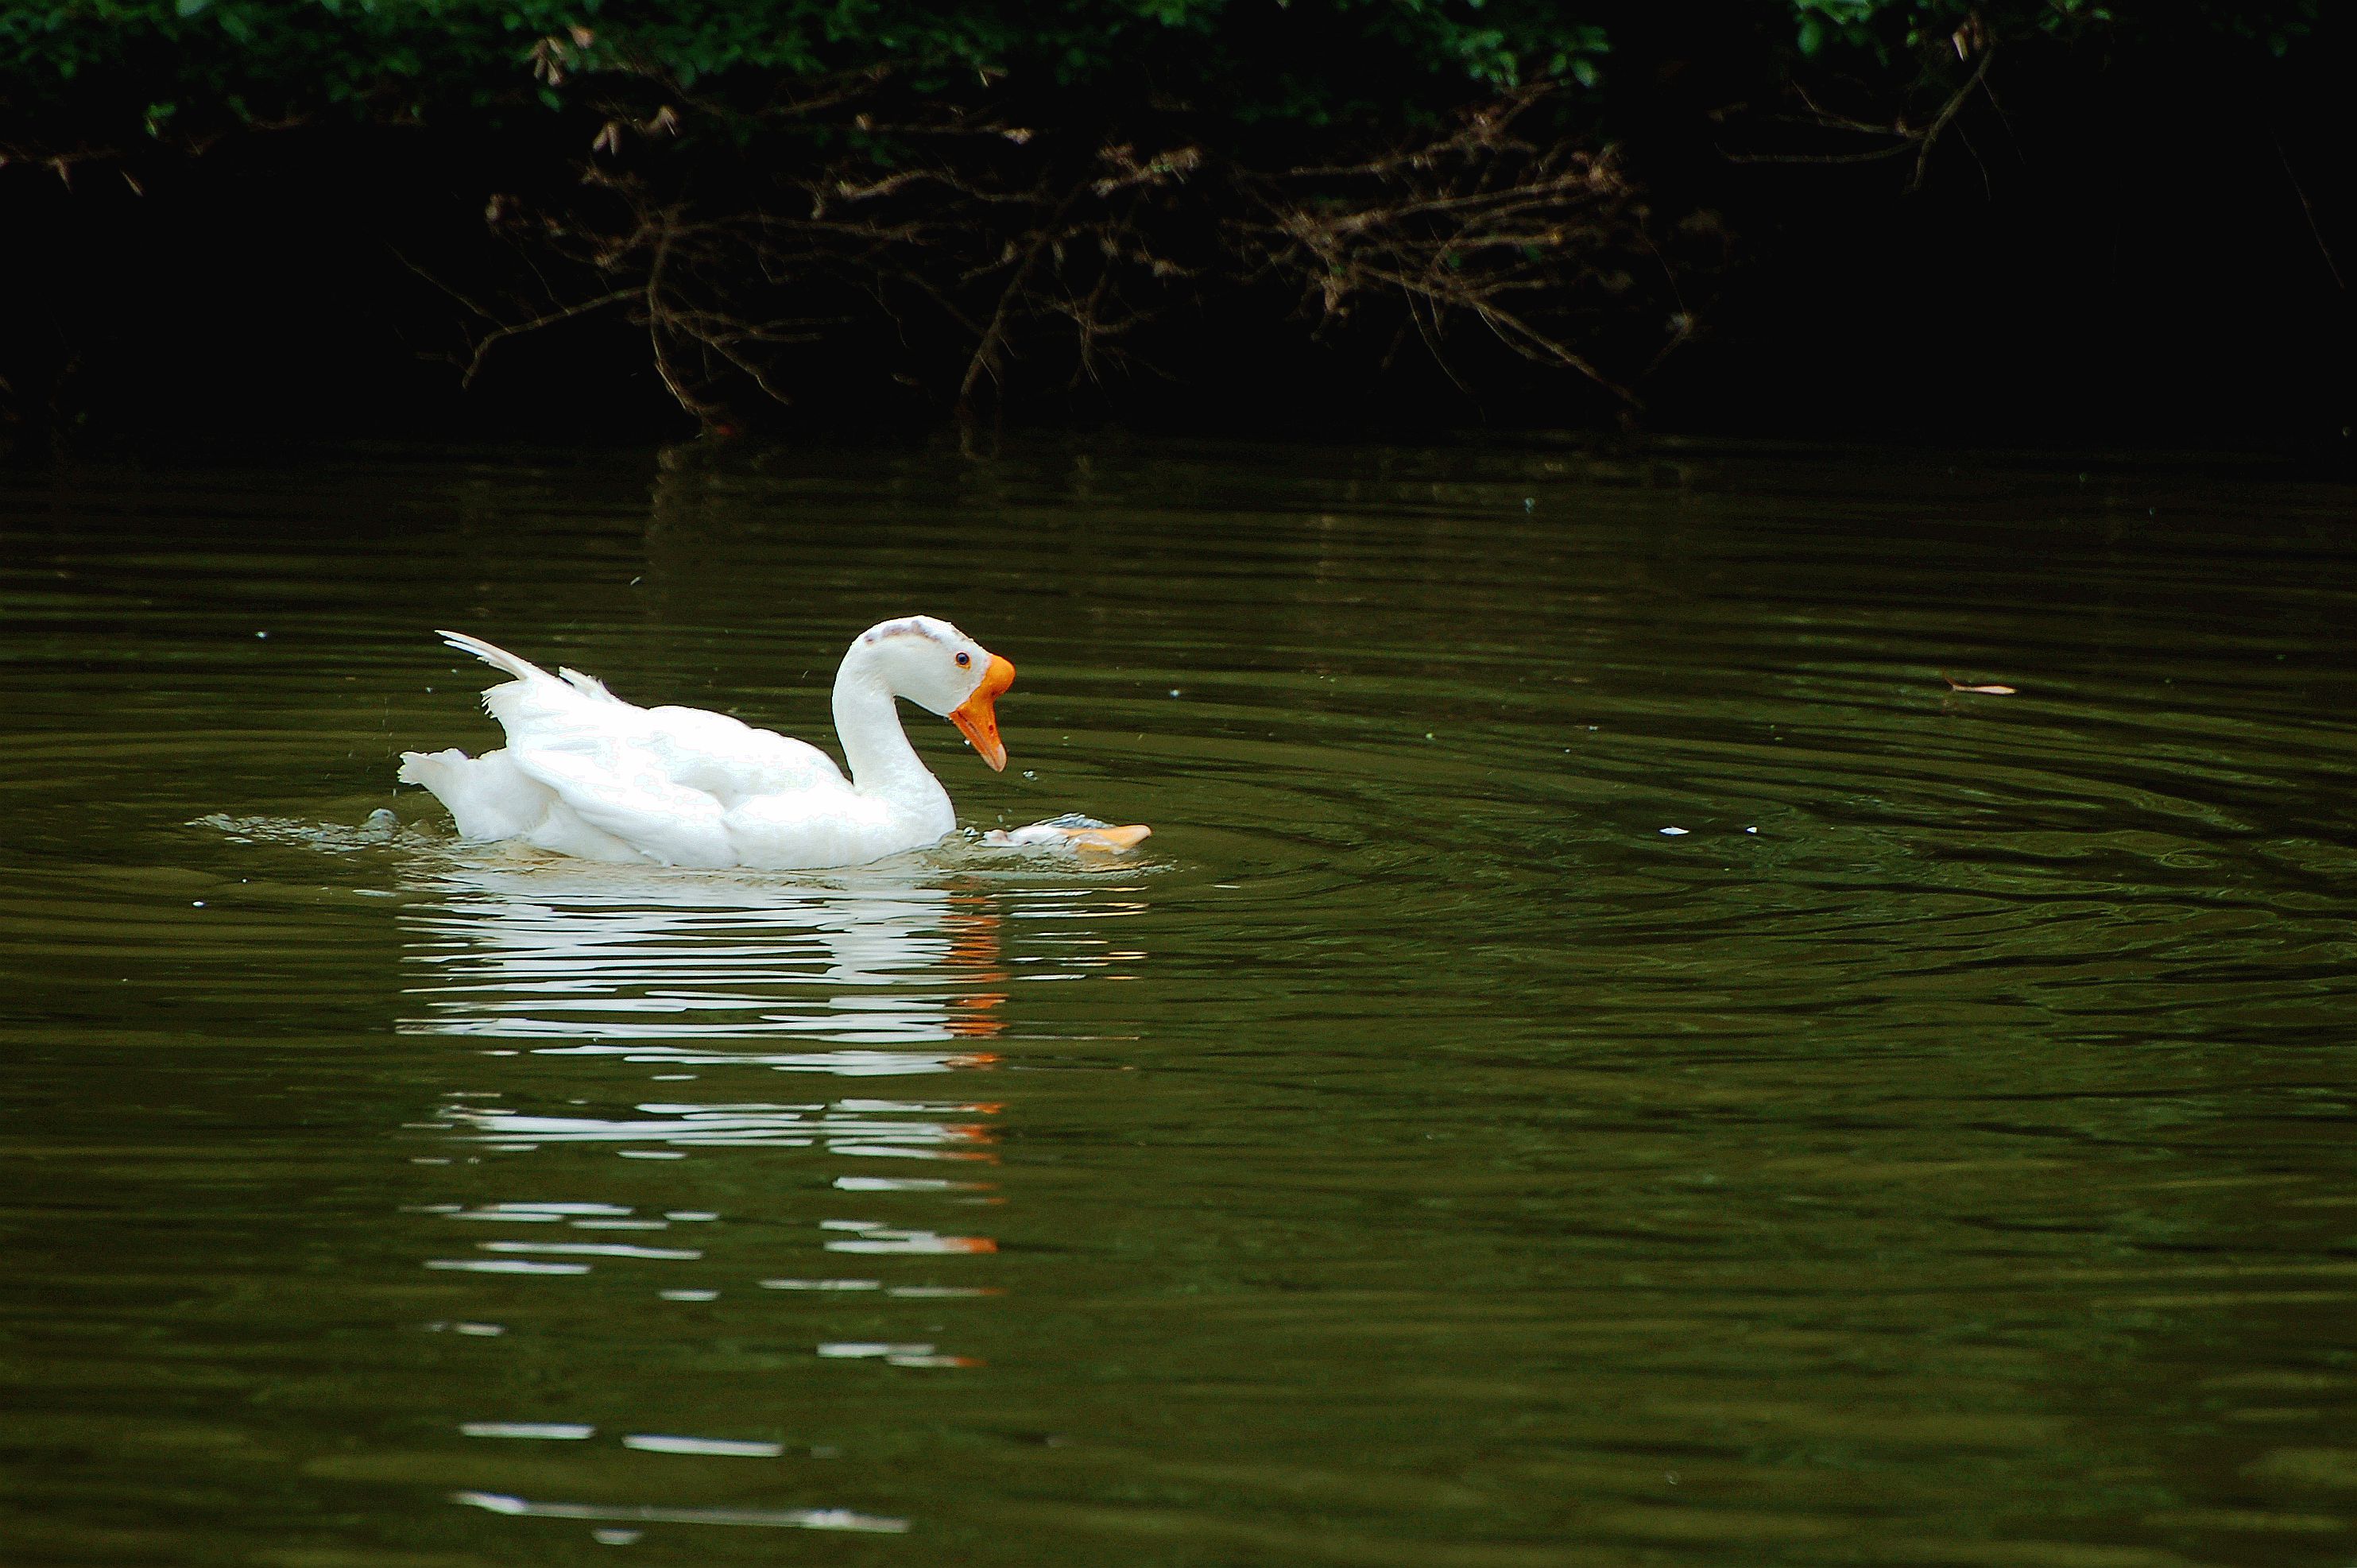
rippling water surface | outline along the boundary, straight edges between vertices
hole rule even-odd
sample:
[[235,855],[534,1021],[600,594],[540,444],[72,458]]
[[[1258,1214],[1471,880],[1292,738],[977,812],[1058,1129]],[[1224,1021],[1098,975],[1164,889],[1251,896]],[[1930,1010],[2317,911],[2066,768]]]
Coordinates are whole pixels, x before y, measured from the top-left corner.
[[[369,455],[270,466],[78,469],[0,486],[0,1558],[7,1563],[423,1568],[533,1563],[1690,1565],[1904,1563],[2114,1568],[2357,1561],[2357,842],[2351,789],[2357,496],[2252,467],[1659,449],[1637,456],[1060,443],[974,460],[949,454]],[[391,782],[400,749],[489,743],[478,669],[435,643],[446,625],[600,674],[630,699],[703,704],[823,741],[833,663],[856,629],[912,609],[948,616],[1018,665],[1002,777],[913,710],[911,726],[974,830],[1074,811],[1156,827],[1141,854],[1064,859],[959,843],[856,871],[787,876],[615,869],[452,843],[430,798]]]

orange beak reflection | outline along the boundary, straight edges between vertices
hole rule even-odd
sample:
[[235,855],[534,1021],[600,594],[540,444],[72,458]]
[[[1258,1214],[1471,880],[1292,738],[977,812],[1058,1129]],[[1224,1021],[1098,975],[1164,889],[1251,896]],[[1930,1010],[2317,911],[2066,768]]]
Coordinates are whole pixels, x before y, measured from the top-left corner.
[[982,679],[971,696],[949,715],[981,757],[995,770],[1003,770],[1006,761],[1006,750],[1000,737],[995,710],[996,698],[1012,686],[1016,674],[1013,665],[1002,657],[992,655]]

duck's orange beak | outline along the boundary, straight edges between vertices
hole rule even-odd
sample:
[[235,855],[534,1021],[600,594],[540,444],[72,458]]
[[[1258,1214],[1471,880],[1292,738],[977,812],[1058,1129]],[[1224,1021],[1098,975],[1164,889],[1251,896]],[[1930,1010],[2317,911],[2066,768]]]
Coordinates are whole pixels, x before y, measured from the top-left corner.
[[1010,661],[993,654],[981,681],[971,696],[949,715],[981,757],[995,770],[1004,770],[1007,753],[1000,737],[995,710],[995,700],[1011,686],[1017,674]]

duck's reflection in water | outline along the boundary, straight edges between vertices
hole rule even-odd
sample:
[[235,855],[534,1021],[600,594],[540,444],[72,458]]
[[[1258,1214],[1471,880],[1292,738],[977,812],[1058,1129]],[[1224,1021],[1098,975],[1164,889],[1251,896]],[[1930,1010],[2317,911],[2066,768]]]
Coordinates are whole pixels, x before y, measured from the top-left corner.
[[[429,977],[405,990],[423,1005],[404,1030],[514,1042],[535,1057],[612,1058],[621,1065],[692,1069],[727,1068],[864,1078],[927,1075],[990,1065],[991,1052],[942,1047],[997,1035],[1006,974],[999,961],[999,918],[987,895],[883,875],[819,884],[560,864],[452,867],[433,879],[434,900],[411,907],[410,961]],[[452,1104],[440,1112],[450,1131],[511,1149],[547,1144],[605,1144],[621,1148],[824,1147],[829,1153],[942,1159],[982,1157],[992,1106],[936,1100],[845,1098],[828,1102],[692,1100],[683,1095],[638,1103],[629,1116],[533,1115],[505,1107]],[[704,1070],[652,1073],[656,1082],[694,1081]]]
[[[999,918],[991,895],[877,873],[823,885],[573,864],[445,868],[429,880],[433,900],[410,906],[408,961],[427,978],[405,987],[424,1011],[402,1023],[405,1032],[580,1043],[561,1048],[631,1054],[647,1061],[712,1059],[839,1072],[905,1073],[968,1065],[958,1054],[888,1048],[994,1036],[1007,976],[999,958]],[[732,1042],[791,1040],[859,1048],[752,1057]]]
[[[1132,888],[1004,884],[931,867],[843,875],[817,883],[485,857],[421,861],[408,889],[404,1033],[463,1038],[465,1076],[424,1123],[444,1136],[430,1200],[407,1206],[430,1230],[421,1263],[468,1292],[447,1325],[490,1356],[541,1326],[578,1336],[582,1311],[640,1313],[625,1301],[675,1303],[759,1335],[806,1336],[813,1365],[846,1379],[880,1365],[898,1376],[954,1376],[979,1359],[931,1337],[947,1304],[998,1296],[988,1274],[997,1242],[974,1225],[1000,1201],[989,1170],[997,1103],[960,1095],[948,1075],[992,1068],[1012,981],[1107,973],[1136,961],[1088,927],[1138,910]],[[564,1430],[589,1455],[619,1443],[652,1492],[613,1498],[611,1466],[584,1465],[566,1497],[515,1497],[494,1463],[453,1499],[518,1519],[670,1525],[767,1523],[821,1529],[905,1529],[899,1518],[844,1511],[830,1498],[777,1497],[778,1509],[715,1509],[665,1493],[664,1454],[742,1455],[776,1441],[718,1408],[678,1408],[651,1387],[635,1417],[657,1435],[601,1428],[564,1400],[494,1398],[449,1416],[467,1446]],[[745,1161],[833,1165],[819,1199],[807,1181],[743,1181]],[[1002,948],[1017,918],[1037,954],[1018,964]],[[889,1174],[894,1160],[935,1162],[924,1176]],[[863,1079],[851,1093],[809,1090],[843,1077]]]

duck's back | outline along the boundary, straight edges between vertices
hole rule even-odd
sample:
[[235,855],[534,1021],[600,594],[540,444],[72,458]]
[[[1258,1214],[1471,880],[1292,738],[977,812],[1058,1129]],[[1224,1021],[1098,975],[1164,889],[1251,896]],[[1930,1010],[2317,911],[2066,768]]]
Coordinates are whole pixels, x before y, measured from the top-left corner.
[[405,754],[403,778],[427,786],[450,807],[461,832],[470,838],[521,838],[547,848],[604,859],[641,858],[676,865],[813,865],[792,843],[798,826],[859,823],[862,801],[832,759],[815,747],[716,713],[677,705],[645,710],[614,696],[599,681],[566,669],[554,675],[479,639],[445,633],[452,646],[484,659],[513,678],[484,693],[484,705],[506,733],[507,747],[471,760],[458,753]]

